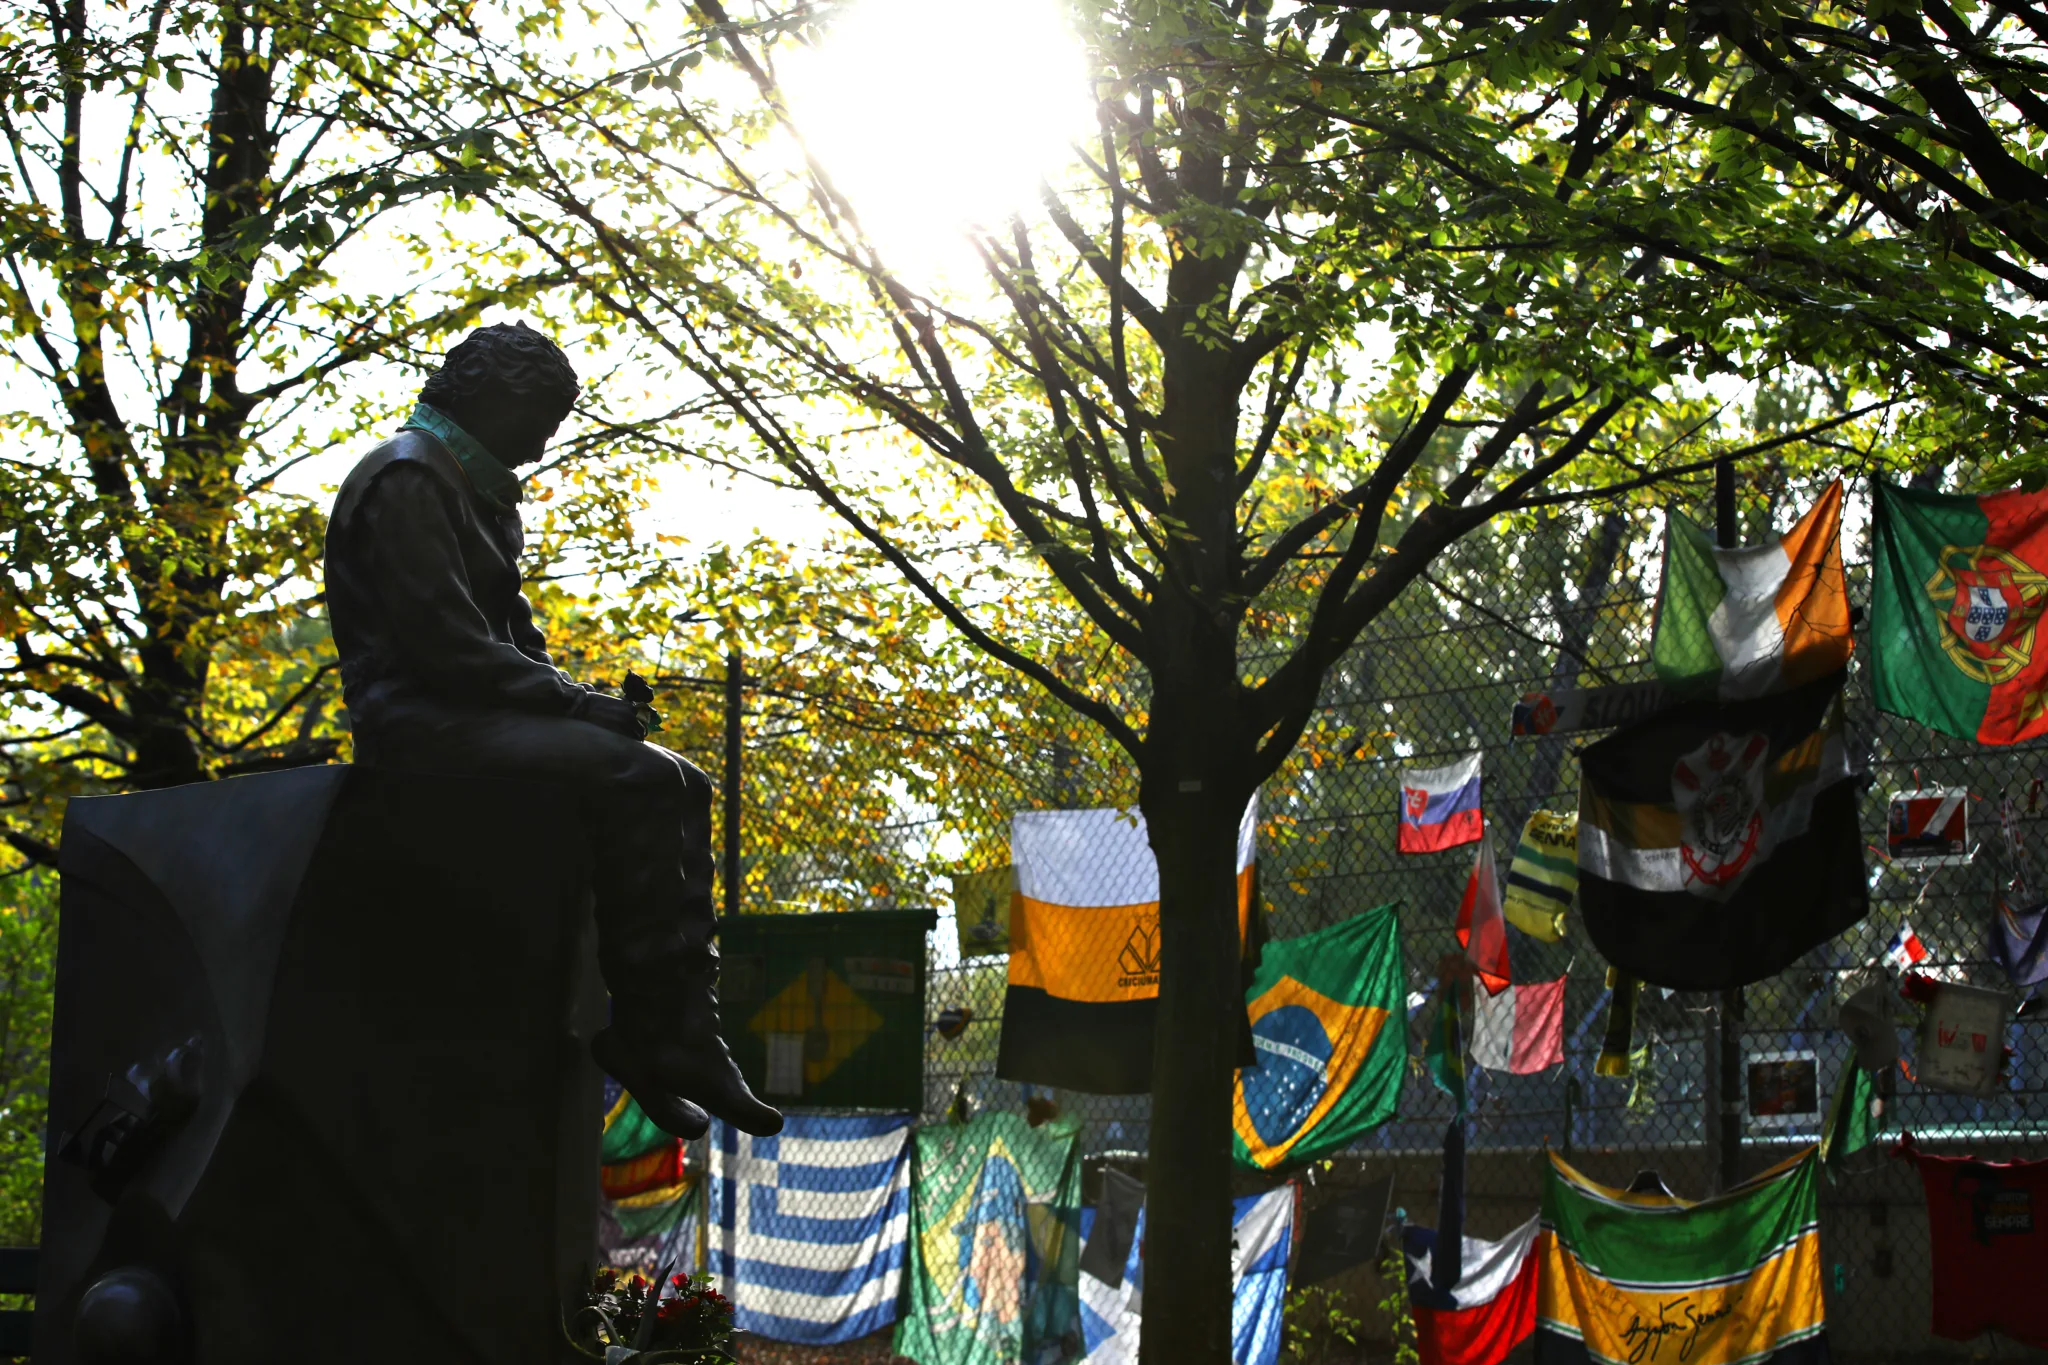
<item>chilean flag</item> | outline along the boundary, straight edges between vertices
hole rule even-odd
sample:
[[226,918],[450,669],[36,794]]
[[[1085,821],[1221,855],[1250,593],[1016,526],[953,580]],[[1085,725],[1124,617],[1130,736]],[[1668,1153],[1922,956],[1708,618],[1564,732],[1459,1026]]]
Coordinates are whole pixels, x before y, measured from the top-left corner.
[[[1541,1218],[1533,1218],[1501,1240],[1492,1242],[1462,1237],[1462,1274],[1449,1293],[1457,1306],[1437,1309],[1418,1302],[1411,1303],[1421,1365],[1497,1365],[1535,1332],[1539,1260],[1532,1252]],[[1412,1271],[1426,1278],[1432,1257],[1411,1257]]]
[[1465,1135],[1463,1118],[1454,1120],[1446,1130],[1437,1229],[1406,1225],[1401,1236],[1408,1265],[1408,1289],[1421,1365],[1497,1365],[1536,1329],[1539,1258],[1532,1253],[1540,1225],[1540,1214],[1497,1242],[1464,1236]]
[[1435,852],[1480,840],[1483,833],[1481,809],[1481,754],[1476,752],[1461,761],[1435,769],[1406,769],[1402,770],[1397,848],[1402,855]]

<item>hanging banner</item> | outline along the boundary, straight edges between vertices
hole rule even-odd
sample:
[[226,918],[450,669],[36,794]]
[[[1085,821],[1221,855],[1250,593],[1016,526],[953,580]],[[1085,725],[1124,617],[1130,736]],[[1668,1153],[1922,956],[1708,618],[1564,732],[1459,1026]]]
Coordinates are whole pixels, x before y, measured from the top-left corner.
[[1811,1149],[1712,1198],[1696,1203],[1665,1193],[1624,1190],[1595,1183],[1551,1153],[1536,1249],[1539,1258],[1536,1359],[1546,1365],[1632,1362],[1636,1365],[1819,1365],[1829,1359],[1824,1336],[1823,1257],[1818,1229],[1817,1154]]
[[1012,909],[1018,894],[1017,870],[1013,864],[951,878],[959,947],[961,957],[1001,954],[1010,952],[1010,929]]
[[729,1025],[725,1035],[736,1064],[753,1089],[773,1101],[801,1106],[917,1110],[924,1102],[925,973],[926,935],[937,923],[932,910],[873,910],[834,914],[743,915],[721,919],[719,931],[723,962],[721,994]]
[[1526,694],[1512,706],[1511,733],[1515,738],[1613,728],[1647,718],[1667,708],[1674,700],[1661,682],[1651,681],[1590,688],[1560,688]]
[[991,1110],[964,1124],[929,1124],[917,1130],[910,1230],[907,1304],[893,1340],[896,1352],[926,1365],[1008,1365],[1058,1354],[1061,1338],[1079,1334],[1078,1275],[1081,1172],[1077,1119],[1058,1118],[1033,1128],[1022,1115]]

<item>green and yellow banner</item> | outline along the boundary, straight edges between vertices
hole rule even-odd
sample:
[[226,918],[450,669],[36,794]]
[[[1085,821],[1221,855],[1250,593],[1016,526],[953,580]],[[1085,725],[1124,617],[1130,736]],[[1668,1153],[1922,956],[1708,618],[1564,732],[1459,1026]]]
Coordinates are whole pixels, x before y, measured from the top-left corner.
[[1079,1338],[1078,1262],[1082,1175],[1077,1120],[1057,1117],[1034,1128],[1019,1114],[990,1111],[963,1125],[935,1124],[917,1130],[905,1302],[894,1337],[894,1350],[925,1365],[1010,1365],[1060,1356],[1063,1341]]
[[1594,1361],[1622,1365],[1819,1365],[1827,1360],[1817,1204],[1817,1155],[1810,1150],[1714,1198],[1696,1202],[1665,1194],[1636,1194],[1596,1183],[1552,1153],[1543,1196],[1536,1355],[1537,1365],[1575,1365]]

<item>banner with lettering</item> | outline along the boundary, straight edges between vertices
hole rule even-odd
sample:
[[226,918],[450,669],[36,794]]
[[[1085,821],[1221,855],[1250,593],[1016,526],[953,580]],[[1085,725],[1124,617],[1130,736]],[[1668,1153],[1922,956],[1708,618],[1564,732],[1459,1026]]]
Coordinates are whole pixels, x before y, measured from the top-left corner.
[[1535,1359],[1538,1365],[1588,1365],[1592,1362],[1625,1362],[1629,1365],[1822,1365],[1828,1360],[1817,1215],[1817,1155],[1809,1150],[1713,1198],[1695,1203],[1667,1194],[1638,1194],[1597,1184],[1552,1153],[1543,1200]]

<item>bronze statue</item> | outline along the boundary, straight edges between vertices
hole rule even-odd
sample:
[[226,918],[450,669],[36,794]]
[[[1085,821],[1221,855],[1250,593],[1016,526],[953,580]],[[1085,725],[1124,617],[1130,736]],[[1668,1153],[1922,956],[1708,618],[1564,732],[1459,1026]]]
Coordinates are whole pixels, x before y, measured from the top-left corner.
[[719,1034],[708,777],[681,756],[645,741],[645,706],[569,678],[553,665],[521,587],[521,486],[515,468],[536,462],[580,393],[579,381],[561,348],[535,330],[516,324],[481,327],[455,346],[425,385],[405,429],[367,454],[347,477],[333,507],[326,549],[326,593],[359,763],[378,767],[555,782],[578,791],[592,852],[600,966],[612,997],[612,1022],[590,1045],[596,1061],[631,1091],[650,1118],[677,1136],[698,1137],[714,1114],[755,1135],[779,1132],[782,1115],[750,1093]]

